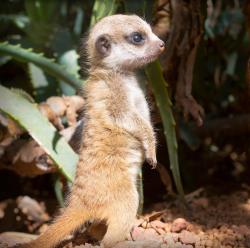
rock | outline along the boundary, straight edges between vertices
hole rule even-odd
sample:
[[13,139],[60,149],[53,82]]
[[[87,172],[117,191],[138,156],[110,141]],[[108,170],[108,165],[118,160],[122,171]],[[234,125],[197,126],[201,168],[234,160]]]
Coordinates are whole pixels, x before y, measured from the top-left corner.
[[49,216],[48,215],[45,211],[45,209],[43,205],[39,203],[34,199],[33,199],[28,196],[21,196],[17,198],[17,204],[18,208],[22,211],[23,214],[27,215],[28,219],[40,223],[45,222],[49,220]]
[[160,235],[163,235],[167,232],[163,229],[159,229],[161,228],[157,229],[157,233]]
[[142,218],[138,219],[136,219],[134,225],[135,226],[139,226],[137,227],[141,226],[144,222],[147,222]]
[[241,225],[239,226],[233,226],[232,229],[236,232],[242,235],[248,236],[246,235],[249,235],[250,237],[250,228],[245,225]]
[[209,204],[209,202],[207,198],[203,197],[201,197],[201,198],[193,200],[193,203],[198,206],[205,208],[207,208]]
[[166,225],[166,224],[161,221],[157,220],[153,220],[155,221],[150,222],[150,225],[154,228],[158,229],[159,228],[164,229]]
[[149,240],[141,240],[139,241],[124,241],[119,243],[112,248],[161,248],[161,242],[157,241]]
[[177,218],[172,224],[171,228],[171,232],[177,232],[177,233],[182,231],[183,230],[187,229],[188,224],[186,220],[182,218]]
[[83,244],[85,245],[74,246],[74,248],[100,248],[100,246],[95,246],[88,243]]
[[173,248],[193,248],[193,246],[191,245],[187,245],[180,243],[182,242],[177,242]]
[[188,231],[185,231],[184,229],[184,231],[180,233],[179,238],[180,241],[184,244],[195,244],[198,240],[199,239],[197,235]]
[[175,243],[174,237],[173,237],[171,233],[166,233],[163,237],[163,242],[167,244],[167,247],[174,247]]
[[136,241],[141,240],[154,240],[159,241],[161,239],[160,235],[158,235],[156,231],[152,228],[145,229],[141,227],[135,227],[132,232],[132,239]]
[[86,244],[78,246],[74,246],[74,248],[100,248],[100,246],[96,245],[92,245],[88,243],[86,243]]
[[33,235],[24,233],[14,232],[5,232],[0,234],[0,247],[4,247],[2,244],[10,246],[13,246],[17,244],[22,243],[28,242],[38,237],[36,236],[38,235]]

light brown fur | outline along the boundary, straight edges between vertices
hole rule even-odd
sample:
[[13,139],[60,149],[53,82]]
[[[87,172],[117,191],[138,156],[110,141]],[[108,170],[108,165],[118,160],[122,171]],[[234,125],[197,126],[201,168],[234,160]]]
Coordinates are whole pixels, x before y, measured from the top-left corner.
[[[96,25],[90,33],[88,45],[90,64],[90,75],[84,87],[85,108],[83,137],[80,152],[80,158],[77,169],[76,177],[68,199],[68,203],[63,212],[48,229],[36,240],[20,247],[31,248],[53,248],[68,235],[73,232],[89,219],[107,220],[108,229],[101,243],[106,247],[111,247],[118,242],[125,239],[134,224],[138,207],[138,195],[136,187],[137,172],[145,158],[154,166],[156,162],[155,145],[155,137],[150,120],[148,107],[143,93],[134,74],[134,70],[157,58],[162,50],[162,43],[152,32],[149,26],[143,20],[136,16],[115,15],[105,18]],[[130,33],[138,30],[146,33],[149,37],[143,47],[135,47],[124,40],[124,32]],[[110,54],[104,56],[98,53],[95,48],[95,42],[102,33],[108,34],[111,40]],[[145,51],[139,57],[135,54],[142,49]],[[115,46],[120,46],[121,51],[115,50]],[[120,53],[125,53],[123,57],[118,59]],[[112,55],[116,61],[112,63]],[[117,53],[113,54],[113,48]]]

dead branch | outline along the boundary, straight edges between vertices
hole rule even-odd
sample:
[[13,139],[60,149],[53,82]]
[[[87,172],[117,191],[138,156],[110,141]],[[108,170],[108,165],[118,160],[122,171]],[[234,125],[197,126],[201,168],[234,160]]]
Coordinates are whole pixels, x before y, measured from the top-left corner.
[[172,17],[171,26],[167,49],[166,53],[163,60],[164,66],[164,72],[168,81],[172,85],[176,84],[176,92],[175,97],[177,106],[182,108],[184,116],[187,119],[190,114],[193,117],[198,126],[202,125],[202,120],[204,113],[203,109],[196,101],[191,94],[192,88],[193,74],[197,50],[203,31],[203,17],[201,11],[201,2],[197,0],[184,1],[186,0],[176,1],[172,0],[171,3]]
[[248,114],[241,114],[243,115],[234,116],[230,118],[221,118],[205,122],[203,126],[199,128],[195,127],[193,127],[193,132],[194,130],[195,134],[202,138],[207,137],[225,136],[230,137],[235,137],[239,136],[248,135],[250,134],[250,115]]
[[158,162],[156,167],[161,179],[161,180],[165,187],[167,193],[173,195],[174,195],[173,185],[171,177],[169,174],[169,173],[165,166]]
[[170,8],[170,1],[168,0],[159,0],[157,3],[156,10],[154,15],[153,26],[153,32],[159,37],[163,40],[166,40],[168,36],[170,28],[170,18],[171,20],[170,13],[171,13]]

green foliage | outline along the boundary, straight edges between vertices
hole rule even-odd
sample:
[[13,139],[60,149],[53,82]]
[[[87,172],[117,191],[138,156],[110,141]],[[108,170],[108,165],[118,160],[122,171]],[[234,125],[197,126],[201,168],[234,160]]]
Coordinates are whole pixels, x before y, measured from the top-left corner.
[[[62,54],[59,59],[59,63],[65,67],[69,73],[73,75],[77,78],[79,78],[79,75],[80,67],[78,63],[79,56],[76,52],[76,51],[72,49]],[[62,93],[65,95],[73,95],[76,93],[75,88],[70,85],[66,83],[62,80],[60,80],[61,90],[62,88]]]
[[146,72],[153,92],[155,97],[156,102],[160,112],[164,129],[165,138],[167,142],[169,156],[170,162],[170,167],[172,171],[177,190],[182,199],[184,199],[184,193],[179,170],[178,155],[177,151],[178,147],[176,135],[175,130],[176,124],[171,109],[172,105],[167,89],[167,84],[164,79],[163,76],[160,63],[158,61],[152,63],[147,67]]
[[[62,2],[57,1],[45,2],[40,0],[36,1],[25,0],[25,5],[26,15],[18,16],[12,19],[20,29],[26,33],[28,42],[35,49],[49,53],[53,52],[56,56],[58,63],[42,54],[38,54],[31,49],[26,49],[22,48],[18,45],[12,45],[5,42],[0,44],[0,54],[4,55],[3,63],[6,63],[10,57],[16,60],[28,63],[28,70],[30,81],[32,85],[34,98],[40,102],[47,94],[51,80],[48,75],[52,76],[57,80],[61,93],[68,95],[75,94],[75,89],[81,86],[82,82],[79,78],[79,74],[78,57],[75,50],[73,41],[75,37],[78,39],[83,27],[84,14],[87,15],[82,8],[76,5],[76,13],[74,21],[72,25],[73,35],[69,30],[69,26],[62,25],[61,17],[64,21],[69,13],[69,9],[64,1]],[[177,150],[177,144],[175,132],[175,127],[169,98],[159,64],[156,63],[148,67],[147,72],[161,115],[163,122],[169,153],[171,167],[177,187],[179,193],[183,196],[183,192],[179,172]],[[154,1],[146,0],[141,0],[137,2],[126,0],[122,1],[114,0],[106,0],[104,1],[96,0],[92,7],[92,12],[90,18],[90,26],[94,25],[96,22],[105,16],[115,14],[119,7],[119,12],[124,6],[124,10],[129,13],[135,13],[142,16],[146,16],[150,20]],[[21,125],[31,131],[30,127],[25,124],[25,118],[32,118],[32,115],[18,117]],[[143,202],[142,183],[142,179],[140,179],[141,183],[139,189],[141,197],[141,207]],[[72,178],[67,164],[63,171],[67,174],[68,178]],[[10,115],[16,119],[18,118],[13,111]],[[41,124],[39,124],[40,129],[47,129]],[[23,99],[18,99],[19,103],[23,102],[27,104]],[[62,168],[63,164],[54,159]],[[39,143],[43,143],[38,139],[43,137],[36,136]],[[50,155],[54,155],[51,150],[48,150]],[[29,107],[34,107],[30,102]],[[52,136],[49,140],[52,141]]]
[[44,1],[38,0],[34,1],[26,0],[25,5],[26,12],[29,19],[29,22],[25,29],[27,35],[34,47],[38,48],[40,50],[49,46],[53,38],[55,31],[56,27],[56,23],[58,16],[58,10],[60,6],[60,2],[58,0],[48,1]]
[[32,63],[28,63],[28,71],[33,90],[33,94],[36,100],[39,102],[43,100],[43,97],[46,93],[47,88],[48,90],[49,83],[43,70],[38,67]]
[[30,63],[30,62],[41,68],[46,72],[51,75],[59,79],[64,81],[69,84],[75,88],[77,88],[81,86],[82,82],[77,78],[75,76],[68,72],[66,68],[54,62],[54,61],[55,60],[46,58],[43,54],[38,54],[32,51],[32,49],[26,49],[22,48],[18,45],[11,45],[6,42],[2,43],[0,43],[0,54],[7,55],[12,57],[17,60],[24,62]]
[[111,15],[115,13],[117,8],[117,1],[115,0],[95,0],[95,3],[92,11],[92,15],[91,19],[90,26],[92,26],[103,17]]
[[[1,23],[6,25],[7,24],[11,24],[15,26],[21,30],[25,30],[29,22],[29,18],[26,16],[21,14],[15,15],[16,14],[12,15],[0,14],[0,21]],[[4,25],[3,26],[4,28]]]
[[16,94],[22,97],[31,103],[35,103],[35,102],[32,96],[30,95],[25,91],[19,88],[11,88],[11,90],[10,88],[11,92]]
[[72,181],[74,177],[75,173],[76,164],[78,160],[78,157],[73,151],[68,144],[64,139],[56,130],[54,126],[41,114],[38,109],[34,103],[32,103],[21,95],[13,92],[5,87],[0,85],[0,110],[2,111],[12,118],[28,131],[29,133],[46,152],[52,159],[57,165],[59,169],[65,176],[68,180]]
[[58,202],[60,206],[60,207],[64,207],[65,206],[64,201],[63,191],[62,190],[63,186],[59,176],[58,175],[54,177],[54,191]]
[[[47,152],[66,174],[69,179],[73,177],[73,165],[78,157],[70,150],[65,142],[60,143],[58,153],[55,153],[52,143],[55,130],[37,110],[34,102],[45,101],[49,96],[60,95],[73,95],[85,81],[80,79],[77,49],[82,34],[103,17],[116,13],[134,13],[143,17],[150,23],[155,22],[153,10],[157,1],[149,0],[94,0],[76,1],[72,2],[61,0],[46,1],[40,0],[12,1],[8,0],[1,3],[0,18],[0,40],[5,42],[0,42],[0,82],[10,88],[14,85],[23,90],[12,90],[12,92],[1,86],[0,91],[0,108],[25,127],[43,147],[47,147]],[[203,5],[205,21],[204,35],[197,53],[192,92],[195,98],[204,108],[206,112],[206,121],[218,117],[234,116],[237,109],[247,113],[249,109],[248,99],[244,99],[245,84],[245,70],[249,54],[248,44],[249,40],[246,29],[244,15],[241,6],[241,1],[223,0],[217,5],[218,1],[204,1]],[[183,197],[183,191],[180,178],[177,139],[171,103],[167,85],[162,76],[162,69],[158,61],[148,67],[146,71],[161,117],[172,171],[178,193]],[[180,161],[186,156],[183,151],[186,144],[194,150],[203,145],[202,138],[197,135],[192,126],[187,123],[176,113],[178,120],[178,131],[180,138],[183,142],[178,142],[181,148]],[[43,141],[47,134],[41,137],[28,124],[33,123],[33,119],[42,119],[37,126],[42,134],[48,128],[51,135],[48,140]],[[187,188],[187,180],[194,181],[190,174],[190,166],[185,173],[181,174]],[[62,197],[59,181],[55,181],[55,189],[58,198],[62,204]],[[74,157],[71,162],[63,159],[61,152]],[[141,205],[143,201],[142,186],[142,175],[140,175],[141,184],[139,186]],[[187,161],[182,164],[182,171],[192,163]],[[69,162],[63,169],[65,161]],[[170,93],[174,92],[174,86]],[[164,57],[162,66],[164,66]],[[210,6],[206,5],[210,2]]]

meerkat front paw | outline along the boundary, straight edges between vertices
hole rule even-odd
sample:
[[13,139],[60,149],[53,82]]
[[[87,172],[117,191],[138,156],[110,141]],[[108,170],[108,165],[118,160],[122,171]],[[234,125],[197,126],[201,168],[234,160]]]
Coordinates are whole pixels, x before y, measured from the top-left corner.
[[146,160],[149,165],[150,165],[152,169],[155,169],[157,165],[157,160],[155,159],[149,158],[147,159]]
[[155,169],[157,165],[157,161],[155,148],[151,149],[148,149],[146,152],[146,159],[147,163],[151,166],[152,169]]

